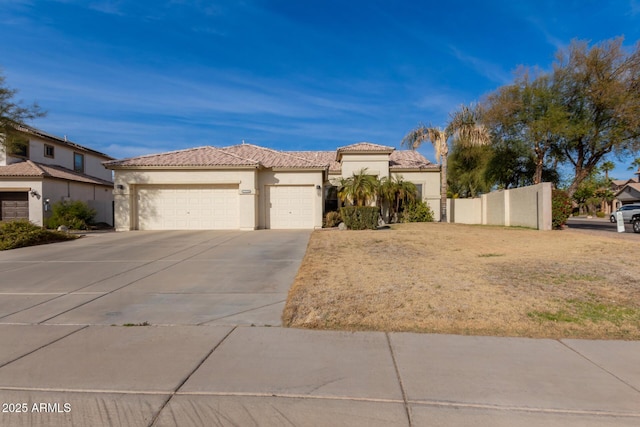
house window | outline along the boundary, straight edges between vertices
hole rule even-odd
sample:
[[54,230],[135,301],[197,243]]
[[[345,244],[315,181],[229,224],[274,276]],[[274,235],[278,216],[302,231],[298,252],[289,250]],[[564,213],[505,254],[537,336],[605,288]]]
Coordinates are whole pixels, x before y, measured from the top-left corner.
[[338,186],[324,186],[325,194],[325,200],[324,213],[332,211],[338,211]]
[[55,147],[51,145],[45,144],[44,147],[44,156],[50,158],[54,158],[54,149]]
[[84,172],[84,155],[79,153],[74,153],[74,171],[82,173]]
[[415,184],[416,190],[416,196],[417,200],[422,200],[423,198],[423,184]]

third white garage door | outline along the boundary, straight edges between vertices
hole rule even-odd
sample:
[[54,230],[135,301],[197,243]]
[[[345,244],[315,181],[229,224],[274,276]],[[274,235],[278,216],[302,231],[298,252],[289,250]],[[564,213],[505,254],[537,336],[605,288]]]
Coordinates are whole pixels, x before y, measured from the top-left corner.
[[265,186],[266,216],[266,228],[275,229],[313,229],[314,190],[314,186]]
[[138,230],[193,230],[216,229],[239,229],[239,214],[238,185],[162,185],[150,186],[140,186],[137,191]]

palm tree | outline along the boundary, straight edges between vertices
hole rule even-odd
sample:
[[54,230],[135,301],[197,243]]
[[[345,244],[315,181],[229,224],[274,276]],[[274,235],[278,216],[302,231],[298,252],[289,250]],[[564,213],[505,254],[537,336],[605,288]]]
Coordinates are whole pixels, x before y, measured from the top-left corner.
[[610,161],[606,161],[601,165],[601,169],[605,174],[605,179],[608,184],[609,182],[609,172],[616,168],[614,163]]
[[380,179],[377,192],[378,200],[378,206],[382,209],[382,204],[386,202],[389,210],[388,215],[392,223],[396,216],[407,202],[415,201],[417,194],[417,187],[411,182],[405,181],[401,175],[398,176],[384,177]]
[[486,145],[490,143],[490,132],[480,121],[481,111],[477,105],[472,107],[468,106],[463,106],[457,111],[450,115],[450,121],[445,129],[421,125],[407,134],[402,141],[402,145],[414,150],[418,148],[425,141],[431,142],[434,148],[437,161],[441,163],[441,209],[440,222],[446,222],[447,178],[447,158],[449,150],[448,139],[452,136],[455,144],[459,144],[463,147]]
[[368,206],[376,197],[378,185],[378,181],[375,176],[367,174],[367,168],[363,168],[358,173],[354,173],[351,177],[345,178],[341,178],[338,184],[338,197],[343,203],[347,202],[357,206]]

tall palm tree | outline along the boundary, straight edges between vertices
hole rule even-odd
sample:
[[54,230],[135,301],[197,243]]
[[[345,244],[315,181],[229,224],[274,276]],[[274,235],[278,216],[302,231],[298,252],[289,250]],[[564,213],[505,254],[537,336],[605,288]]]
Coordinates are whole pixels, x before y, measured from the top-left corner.
[[615,169],[615,164],[610,161],[606,161],[601,165],[600,169],[605,173],[605,179],[607,183],[608,185],[609,183],[609,172]]
[[440,222],[447,222],[446,202],[447,198],[447,157],[449,152],[448,139],[452,137],[455,144],[459,144],[463,147],[486,145],[490,143],[490,132],[480,121],[481,112],[478,106],[463,106],[457,111],[451,114],[449,123],[445,129],[422,125],[411,131],[402,139],[402,145],[414,150],[418,148],[423,142],[430,142],[434,147],[436,159],[441,165],[441,183]]

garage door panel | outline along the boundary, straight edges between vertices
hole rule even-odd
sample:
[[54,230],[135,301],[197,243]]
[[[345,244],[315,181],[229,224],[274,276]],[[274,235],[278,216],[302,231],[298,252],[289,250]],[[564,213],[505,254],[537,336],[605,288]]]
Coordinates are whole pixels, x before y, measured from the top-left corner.
[[139,187],[138,192],[138,228],[142,230],[171,230],[226,229],[237,229],[239,212],[238,187],[223,185],[192,185],[188,186],[159,186]]
[[308,229],[313,228],[314,186],[266,186],[266,192],[267,220],[266,228],[277,229]]

